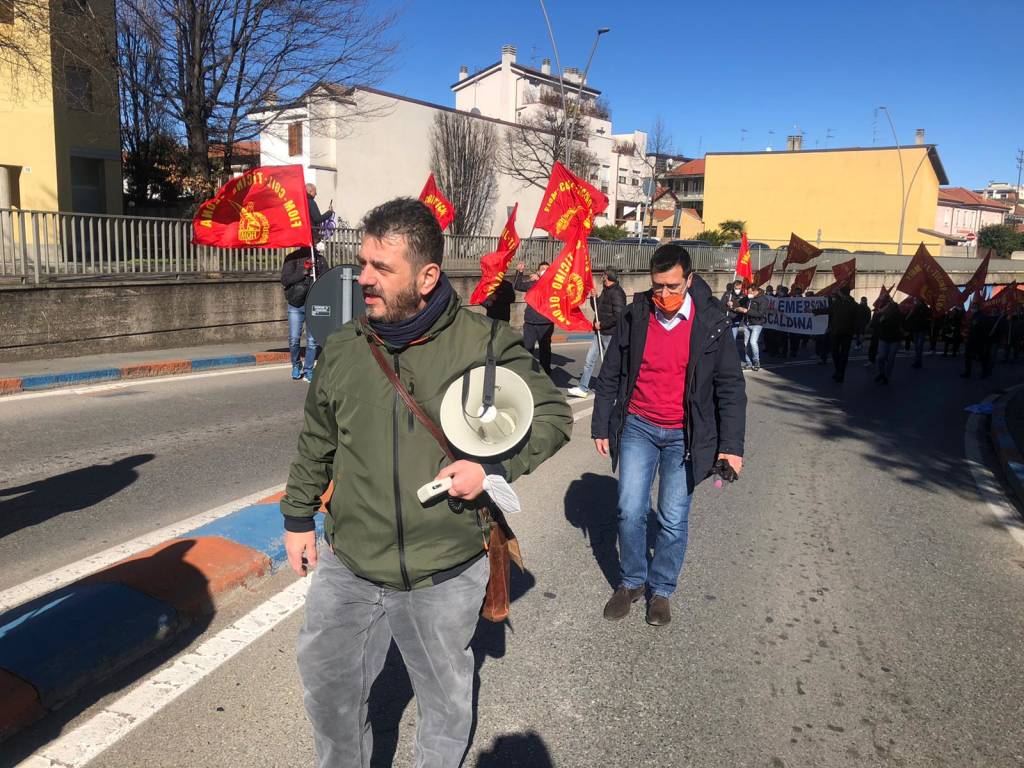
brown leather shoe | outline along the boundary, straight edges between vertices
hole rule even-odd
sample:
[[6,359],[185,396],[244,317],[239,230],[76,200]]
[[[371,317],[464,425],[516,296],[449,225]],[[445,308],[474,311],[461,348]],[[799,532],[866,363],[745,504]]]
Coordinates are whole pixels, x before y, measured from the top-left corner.
[[647,623],[653,626],[663,626],[669,624],[671,620],[670,604],[668,598],[656,595],[652,597],[647,607],[646,619]]
[[620,585],[605,605],[603,612],[604,619],[613,620],[619,620],[625,617],[629,612],[632,604],[644,596],[645,587],[629,588]]

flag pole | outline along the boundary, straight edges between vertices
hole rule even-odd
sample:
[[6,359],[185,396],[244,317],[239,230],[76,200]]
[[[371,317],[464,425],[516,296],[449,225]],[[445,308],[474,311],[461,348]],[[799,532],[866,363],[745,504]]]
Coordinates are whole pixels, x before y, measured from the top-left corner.
[[[600,330],[595,329],[595,339],[597,342],[601,361],[604,362],[604,352],[600,337]],[[595,324],[597,321],[598,313],[595,296],[592,291],[590,297],[595,317]]]

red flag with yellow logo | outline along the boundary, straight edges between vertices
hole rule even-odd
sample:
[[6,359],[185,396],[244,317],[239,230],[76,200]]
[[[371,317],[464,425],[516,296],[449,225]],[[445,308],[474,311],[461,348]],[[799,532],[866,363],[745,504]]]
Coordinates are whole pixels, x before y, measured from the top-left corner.
[[973,293],[984,286],[986,281],[989,264],[993,249],[989,249],[984,258],[977,268],[971,278],[961,291],[961,304]]
[[897,286],[898,290],[923,301],[930,306],[935,317],[942,316],[955,306],[962,304],[961,294],[947,273],[930,254],[922,242]]
[[438,222],[443,232],[455,218],[455,209],[451,202],[446,199],[437,186],[432,172],[418,198],[430,208]]
[[567,242],[572,242],[576,236],[574,219],[586,220],[584,238],[588,235],[592,226],[592,219],[605,211],[608,205],[608,198],[598,190],[569,171],[559,161],[555,163],[533,227],[545,230],[555,237]]
[[826,288],[818,292],[818,295],[830,295],[839,291],[842,287],[847,286],[854,289],[856,273],[856,259],[850,259],[852,260],[831,266],[834,277],[834,282]]
[[591,228],[576,226],[572,239],[568,240],[557,258],[540,279],[524,296],[527,304],[562,328],[572,331],[592,331],[592,322],[579,310],[592,289],[593,283],[589,253],[586,237]]
[[474,305],[480,304],[488,297],[493,294],[504,278],[510,263],[520,244],[520,240],[515,227],[515,221],[518,204],[513,207],[508,220],[499,237],[498,250],[485,255],[481,259],[481,279],[473,292],[469,304]]
[[799,289],[805,292],[811,284],[815,275],[817,267],[813,266],[807,269],[798,271],[795,276],[791,288],[791,293]]
[[224,184],[213,198],[200,205],[193,219],[193,243],[226,248],[258,247],[262,248],[311,246],[312,237],[303,169],[298,165],[272,167],[256,167]]
[[734,279],[742,279],[745,286],[753,283],[753,273],[749,245],[746,233],[744,231],[741,235],[741,242],[734,274]]

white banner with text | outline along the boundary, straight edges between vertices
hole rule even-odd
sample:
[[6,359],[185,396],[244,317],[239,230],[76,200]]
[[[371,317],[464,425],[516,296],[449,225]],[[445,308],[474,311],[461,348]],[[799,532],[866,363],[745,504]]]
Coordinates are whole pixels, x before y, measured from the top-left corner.
[[[764,327],[776,330],[803,335],[819,335],[825,333],[828,327],[828,297],[804,297],[786,298],[768,297],[769,309]],[[816,310],[822,314],[815,314]]]

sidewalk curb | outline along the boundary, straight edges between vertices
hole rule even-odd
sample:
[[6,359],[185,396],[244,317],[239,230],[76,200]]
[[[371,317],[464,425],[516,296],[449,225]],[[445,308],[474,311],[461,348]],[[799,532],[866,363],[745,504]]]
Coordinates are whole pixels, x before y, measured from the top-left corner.
[[[569,343],[588,342],[594,339],[594,333],[555,333],[552,337],[552,343]],[[2,387],[2,382],[0,382],[0,387]]]
[[[221,599],[274,571],[286,561],[277,492],[220,519],[127,558],[68,585],[0,614],[0,743],[97,682],[164,645],[201,617],[214,613]],[[317,530],[322,536],[322,516],[317,516]]]
[[990,433],[1000,470],[1015,494],[1019,504],[1024,505],[1024,454],[1010,430],[1006,418],[1007,404],[1016,397],[1024,397],[1024,383],[1009,389],[994,402],[990,424]]
[[185,374],[225,367],[245,367],[290,362],[290,352],[258,352],[253,354],[233,355],[221,357],[158,361],[120,367],[0,379],[0,396],[20,393],[104,382]]

